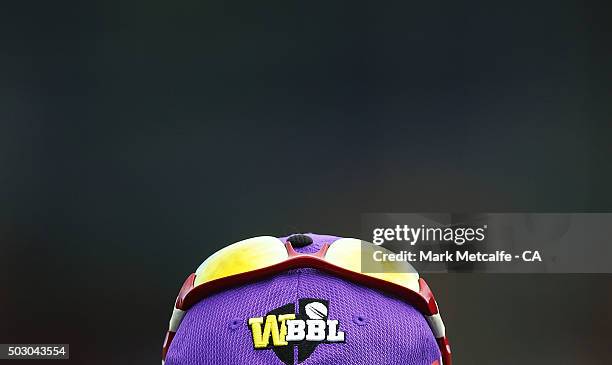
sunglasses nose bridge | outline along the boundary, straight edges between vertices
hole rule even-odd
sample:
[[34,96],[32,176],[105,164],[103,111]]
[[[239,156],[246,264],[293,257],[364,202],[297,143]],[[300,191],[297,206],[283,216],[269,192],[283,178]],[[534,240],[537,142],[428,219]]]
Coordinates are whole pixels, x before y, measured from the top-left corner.
[[312,256],[317,257],[323,259],[329,247],[329,243],[324,243],[321,247],[318,252],[311,254],[303,254],[296,251],[295,250],[291,242],[287,241],[285,244],[289,258],[300,256]]

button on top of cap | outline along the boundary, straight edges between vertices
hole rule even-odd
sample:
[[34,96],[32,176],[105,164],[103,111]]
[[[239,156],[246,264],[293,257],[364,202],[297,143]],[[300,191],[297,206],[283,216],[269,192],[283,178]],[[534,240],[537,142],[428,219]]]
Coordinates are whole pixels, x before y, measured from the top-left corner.
[[306,235],[302,234],[296,234],[287,238],[287,241],[290,242],[293,247],[298,248],[306,246],[312,244],[313,242],[312,238]]

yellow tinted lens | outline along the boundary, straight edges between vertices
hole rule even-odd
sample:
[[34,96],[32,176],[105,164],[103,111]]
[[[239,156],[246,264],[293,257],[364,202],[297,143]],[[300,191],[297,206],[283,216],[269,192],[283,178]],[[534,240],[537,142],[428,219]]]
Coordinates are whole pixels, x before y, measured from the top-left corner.
[[222,249],[211,256],[202,263],[196,271],[196,277],[194,283],[195,286],[217,279],[247,272],[267,267],[284,261],[288,256],[287,251],[282,241],[277,238],[269,236],[262,236],[248,239],[235,243]]
[[419,276],[415,269],[407,261],[378,261],[374,260],[374,253],[378,251],[385,253],[390,253],[392,252],[380,246],[377,246],[367,242],[351,238],[342,238],[331,244],[325,256],[325,260],[332,264],[349,270],[367,275],[408,288],[419,293]]

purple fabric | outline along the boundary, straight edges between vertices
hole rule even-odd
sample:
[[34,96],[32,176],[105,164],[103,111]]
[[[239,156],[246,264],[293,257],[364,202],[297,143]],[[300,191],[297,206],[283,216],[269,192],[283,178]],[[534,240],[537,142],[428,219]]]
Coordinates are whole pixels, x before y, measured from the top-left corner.
[[[338,239],[342,238],[340,237],[329,235],[324,235],[309,233],[305,233],[313,239],[313,243],[309,245],[299,248],[294,248],[296,252],[303,253],[310,253],[310,254],[318,252],[325,242],[326,243],[331,244]],[[281,237],[280,240],[284,242],[292,235],[288,235],[290,236]]]
[[[338,319],[346,337],[345,343],[321,343],[302,364],[308,365],[331,364],[374,365],[430,365],[440,357],[438,346],[425,318],[409,304],[375,290],[358,285],[313,269],[306,268],[288,271],[257,283],[245,285],[213,295],[200,301],[186,313],[167,354],[166,365],[235,365],[282,364],[272,350],[254,350],[250,331],[247,325],[248,318],[264,316],[267,312],[289,303],[297,304],[299,298],[313,298],[329,300],[329,319]],[[298,249],[302,252],[313,252],[324,242],[333,242],[337,237],[308,234],[314,239],[313,245]]]

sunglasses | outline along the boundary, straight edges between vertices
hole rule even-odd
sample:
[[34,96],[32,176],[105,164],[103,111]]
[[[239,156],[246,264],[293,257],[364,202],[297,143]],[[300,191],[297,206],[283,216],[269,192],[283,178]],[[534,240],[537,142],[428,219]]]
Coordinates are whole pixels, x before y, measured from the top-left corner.
[[[376,252],[393,253],[384,248],[354,238],[341,238],[330,244],[324,244],[318,252],[311,254],[297,253],[289,242],[283,243],[280,239],[269,236],[262,236],[248,239],[235,243],[216,252],[203,262],[185,281],[177,297],[162,349],[162,361],[164,361],[173,338],[187,310],[204,298],[220,291],[260,280],[285,271],[300,268],[314,268],[355,283],[379,290],[397,297],[413,306],[426,318],[440,349],[441,355],[440,365],[451,365],[451,353],[449,343],[445,333],[445,327],[439,312],[439,308],[429,287],[412,266],[405,261],[385,261],[375,262],[373,267],[368,267],[368,272],[362,272],[362,257],[371,257]],[[433,365],[438,365],[436,360]]]

